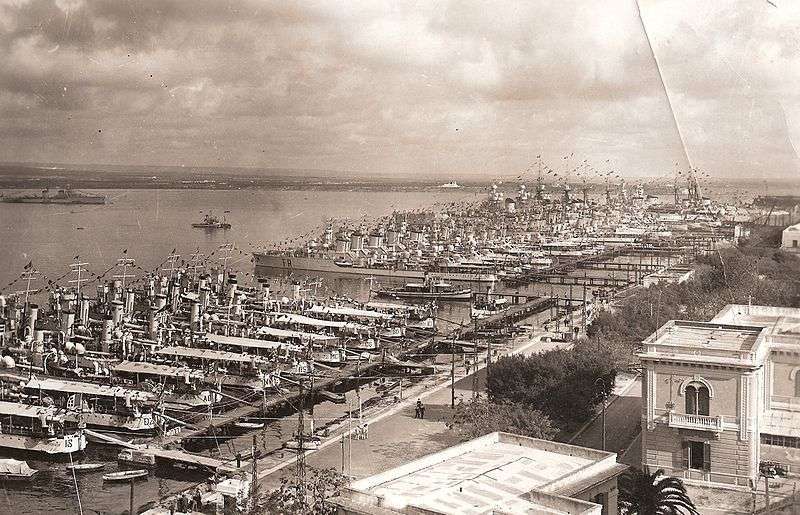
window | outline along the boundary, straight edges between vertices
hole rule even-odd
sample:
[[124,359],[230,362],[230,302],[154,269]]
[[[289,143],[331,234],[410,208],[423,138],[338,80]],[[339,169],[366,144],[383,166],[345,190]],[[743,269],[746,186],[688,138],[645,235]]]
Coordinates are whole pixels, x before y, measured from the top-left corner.
[[710,469],[710,444],[705,442],[699,441],[688,440],[683,442],[683,459],[685,468],[690,469],[709,471]]
[[792,247],[798,247],[798,240],[793,240],[792,245]]
[[688,414],[702,415],[709,416],[709,402],[710,396],[708,388],[703,385],[692,383],[685,388],[685,412]]
[[795,374],[794,389],[794,396],[796,397],[800,397],[800,374]]
[[762,433],[761,436],[761,442],[762,444],[778,446],[792,448],[800,448],[800,437],[796,437],[780,435],[773,435]]

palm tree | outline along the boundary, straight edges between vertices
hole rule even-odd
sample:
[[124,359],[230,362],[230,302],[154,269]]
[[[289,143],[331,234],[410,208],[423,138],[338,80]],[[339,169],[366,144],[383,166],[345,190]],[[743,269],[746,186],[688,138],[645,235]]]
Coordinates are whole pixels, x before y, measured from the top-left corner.
[[651,474],[637,469],[633,469],[621,476],[619,484],[619,505],[623,514],[632,515],[699,515],[697,508],[688,496],[683,482],[678,478],[666,476],[664,470],[660,469]]

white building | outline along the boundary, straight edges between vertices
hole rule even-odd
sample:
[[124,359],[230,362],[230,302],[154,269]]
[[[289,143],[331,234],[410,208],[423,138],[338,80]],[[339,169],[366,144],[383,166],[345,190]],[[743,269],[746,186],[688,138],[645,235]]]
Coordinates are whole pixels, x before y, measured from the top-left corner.
[[782,249],[796,252],[800,252],[800,223],[792,225],[784,229],[782,233],[781,247]]
[[340,496],[332,500],[339,515],[405,515],[521,513],[576,515],[617,515],[617,477],[628,468],[616,462],[616,454],[577,446],[496,432],[449,448],[376,475],[355,482]]

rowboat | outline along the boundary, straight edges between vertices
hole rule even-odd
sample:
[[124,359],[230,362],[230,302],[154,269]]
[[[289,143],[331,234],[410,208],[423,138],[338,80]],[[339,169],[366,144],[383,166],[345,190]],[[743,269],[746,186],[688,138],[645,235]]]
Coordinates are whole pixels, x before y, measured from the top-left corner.
[[68,471],[83,472],[90,472],[100,470],[105,467],[105,463],[82,463],[80,464],[69,465],[65,467]]
[[31,479],[38,471],[28,466],[27,462],[13,459],[0,459],[0,479],[7,480],[22,481]]
[[147,476],[149,471],[141,469],[137,470],[131,470],[121,471],[102,475],[103,481],[113,482],[118,481],[125,481]]

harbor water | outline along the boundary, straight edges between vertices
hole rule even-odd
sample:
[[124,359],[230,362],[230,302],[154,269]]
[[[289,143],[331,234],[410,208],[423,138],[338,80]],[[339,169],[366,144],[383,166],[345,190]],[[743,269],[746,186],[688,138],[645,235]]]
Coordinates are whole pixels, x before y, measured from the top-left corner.
[[[50,280],[66,286],[68,267],[78,255],[93,277],[105,274],[104,280],[119,272],[110,270],[120,256],[135,259],[137,266],[127,272],[137,275],[133,282],[160,266],[173,250],[187,262],[194,251],[207,255],[209,265],[221,266],[219,245],[236,243],[227,266],[239,272],[240,282],[251,283],[254,272],[250,254],[264,244],[282,241],[287,247],[307,236],[317,236],[327,218],[370,219],[399,211],[411,210],[475,198],[474,192],[447,191],[415,192],[139,190],[122,191],[102,191],[113,200],[105,206],[76,206],[0,203],[0,282],[0,291],[8,293],[26,288],[17,278],[31,260],[42,275],[30,288],[44,287]],[[25,457],[32,467],[43,471],[30,485],[1,484],[0,513],[14,512],[20,515],[47,513],[78,513],[78,491],[84,513],[120,513],[128,509],[129,484],[104,484],[100,473],[74,476],[66,470],[67,461],[56,462],[34,457]],[[366,302],[375,281],[392,282],[386,278],[300,274],[288,276],[278,271],[262,271],[272,275],[271,286],[276,293],[287,292],[292,281],[300,280],[308,295],[345,296]],[[204,480],[206,476],[178,471],[160,471],[135,484],[135,505],[139,507]],[[267,426],[257,433],[258,445],[278,459],[281,445],[290,438],[298,423],[295,417],[264,418]],[[573,297],[591,296],[592,288],[536,284],[510,290],[526,295]],[[470,321],[468,303],[442,303],[438,309],[439,322],[445,330]],[[345,406],[322,401],[314,410],[318,426],[343,417],[348,408],[359,405],[353,390],[348,392]],[[228,460],[251,445],[252,434],[231,440],[208,442],[203,451]],[[117,471],[116,448],[91,444],[83,457],[75,455],[75,460],[106,463],[105,472]],[[191,224],[211,212],[233,224],[231,230],[192,229]],[[360,401],[376,396],[374,386],[365,384],[359,393]],[[592,270],[579,272],[590,276],[608,274]],[[98,282],[90,282],[86,287],[93,289]]]

